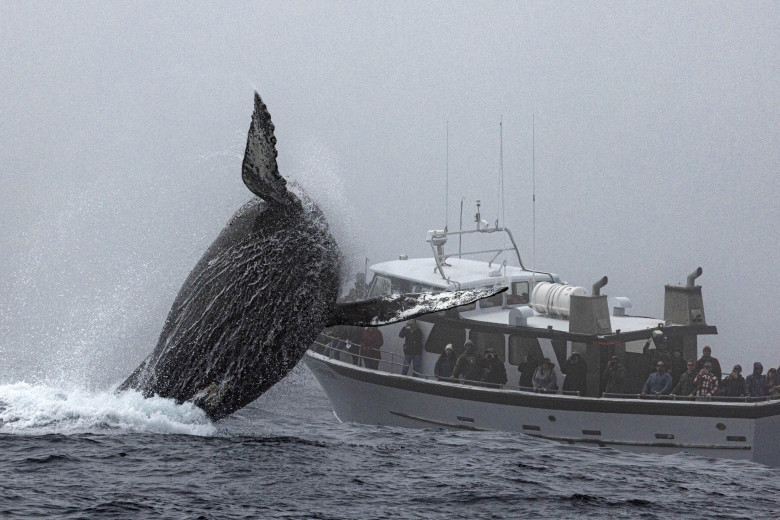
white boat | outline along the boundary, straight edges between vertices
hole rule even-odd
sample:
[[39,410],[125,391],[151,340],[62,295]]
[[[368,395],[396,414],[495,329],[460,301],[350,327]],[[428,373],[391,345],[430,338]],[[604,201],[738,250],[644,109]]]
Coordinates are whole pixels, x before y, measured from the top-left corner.
[[[471,430],[503,430],[570,443],[585,443],[625,450],[666,454],[684,451],[704,456],[749,460],[780,467],[780,398],[648,397],[640,394],[653,360],[678,349],[686,360],[699,359],[698,336],[717,334],[717,329],[706,322],[701,287],[694,283],[702,268],[689,275],[686,286],[665,286],[664,318],[630,316],[625,311],[631,307],[629,298],[609,298],[599,292],[607,282],[606,276],[594,285],[589,295],[584,288],[563,284],[557,275],[525,268],[509,229],[481,225],[474,231],[429,231],[427,237],[432,249],[431,258],[399,259],[370,266],[374,276],[367,289],[371,297],[396,292],[423,292],[505,285],[508,291],[468,306],[418,318],[424,341],[422,369],[403,376],[402,323],[380,327],[384,340],[377,369],[365,368],[357,348],[343,349],[325,332],[307,353],[304,360],[325,391],[339,421],[418,428],[438,427]],[[490,386],[474,381],[437,380],[433,375],[433,366],[447,343],[460,353],[467,338],[473,341],[479,353],[492,348],[510,376],[507,384]],[[536,391],[518,386],[518,365],[525,356],[550,359],[560,368],[574,351],[580,353],[587,365],[586,392]],[[625,367],[626,385],[622,394],[603,393],[602,374],[611,357],[618,356]],[[444,253],[448,240],[495,238],[501,246],[474,251]],[[495,263],[496,258],[512,254],[519,266]],[[490,255],[488,261],[465,258],[471,256]],[[564,376],[557,371],[559,384]]]

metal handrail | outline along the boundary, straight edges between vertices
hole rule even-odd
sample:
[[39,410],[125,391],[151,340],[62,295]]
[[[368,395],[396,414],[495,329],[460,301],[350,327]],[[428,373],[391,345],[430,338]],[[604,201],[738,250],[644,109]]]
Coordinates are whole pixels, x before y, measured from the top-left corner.
[[[545,390],[506,384],[502,385],[489,382],[455,378],[448,378],[438,377],[434,375],[419,372],[410,367],[410,376],[428,380],[436,381],[453,384],[476,386],[486,388],[501,389],[524,392],[552,394],[576,396],[580,396],[580,391]],[[360,343],[350,343],[352,346],[357,347],[357,353],[343,348],[338,348],[315,340],[313,344],[325,349],[330,349],[328,357],[333,360],[332,352],[337,352],[347,354],[361,360],[368,359],[382,363],[400,367],[399,374],[405,365],[401,356],[392,352],[384,351],[380,350],[380,356],[387,354],[391,356],[391,360],[378,359],[363,355],[359,353],[362,346]],[[346,341],[340,338],[326,334],[321,334],[326,338],[337,341]],[[389,373],[397,373],[392,371],[382,370],[378,368],[377,371]],[[396,357],[402,360],[396,362]],[[336,361],[342,362],[340,358]]]
[[776,400],[780,399],[780,396],[767,396],[753,397],[745,396],[739,397],[717,396],[699,396],[677,395],[662,395],[640,394],[610,393],[605,393],[601,396],[608,398],[635,399],[644,400],[675,401],[702,402],[759,402]]

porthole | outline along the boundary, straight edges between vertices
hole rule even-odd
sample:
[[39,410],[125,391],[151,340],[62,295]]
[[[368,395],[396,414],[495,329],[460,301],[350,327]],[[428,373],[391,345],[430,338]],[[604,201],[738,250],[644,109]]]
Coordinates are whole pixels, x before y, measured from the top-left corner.
[[556,417],[552,415],[551,415],[547,417],[550,422],[554,422],[556,421]]
[[717,429],[721,431],[722,431],[726,429],[726,425],[722,423],[717,423],[716,426]]

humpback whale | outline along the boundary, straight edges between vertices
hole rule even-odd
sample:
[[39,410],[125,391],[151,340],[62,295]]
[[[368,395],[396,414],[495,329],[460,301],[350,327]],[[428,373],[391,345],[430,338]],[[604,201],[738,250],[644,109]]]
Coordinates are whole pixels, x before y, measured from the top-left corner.
[[257,92],[242,167],[242,180],[254,196],[236,212],[188,276],[173,303],[155,349],[116,390],[135,389],[147,397],[157,395],[181,402],[190,401],[202,409],[211,420],[219,420],[252,402],[287,374],[298,362],[323,328],[336,325],[378,326],[461,305],[504,291],[505,287],[429,294],[395,295],[348,303],[337,303],[340,287],[340,253],[323,214],[314,201],[296,186],[289,186],[278,170],[276,140],[270,114]]

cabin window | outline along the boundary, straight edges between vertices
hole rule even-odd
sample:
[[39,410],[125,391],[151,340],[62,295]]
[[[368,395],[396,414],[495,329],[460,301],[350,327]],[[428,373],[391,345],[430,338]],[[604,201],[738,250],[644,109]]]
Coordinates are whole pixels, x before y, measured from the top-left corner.
[[441,290],[429,285],[413,282],[411,286],[411,292],[416,293],[432,293]]
[[509,363],[513,365],[519,365],[527,355],[529,361],[539,360],[543,359],[542,351],[538,339],[531,337],[525,337],[514,335],[509,336]]
[[504,334],[490,333],[471,330],[470,335],[470,339],[474,342],[476,349],[480,356],[484,353],[487,348],[494,348],[498,358],[503,362],[505,359],[505,338]]
[[529,282],[523,281],[521,282],[513,282],[511,293],[506,295],[506,299],[507,305],[524,304],[529,303]]
[[396,278],[391,278],[391,288],[392,294],[400,294],[409,293],[413,292],[411,282],[407,280]]
[[391,283],[390,279],[384,276],[380,275],[376,275],[373,279],[369,295],[369,297],[377,297],[391,294]]
[[452,344],[455,355],[460,355],[464,350],[464,345],[466,338],[466,333],[464,327],[448,324],[435,324],[429,334],[424,347],[426,352],[441,354],[447,344]]
[[464,305],[457,307],[457,311],[462,312],[471,311],[476,309],[476,302],[472,302],[472,303]]
[[479,304],[480,308],[484,309],[485,308],[502,307],[503,303],[503,293],[500,293],[493,296],[479,300]]

